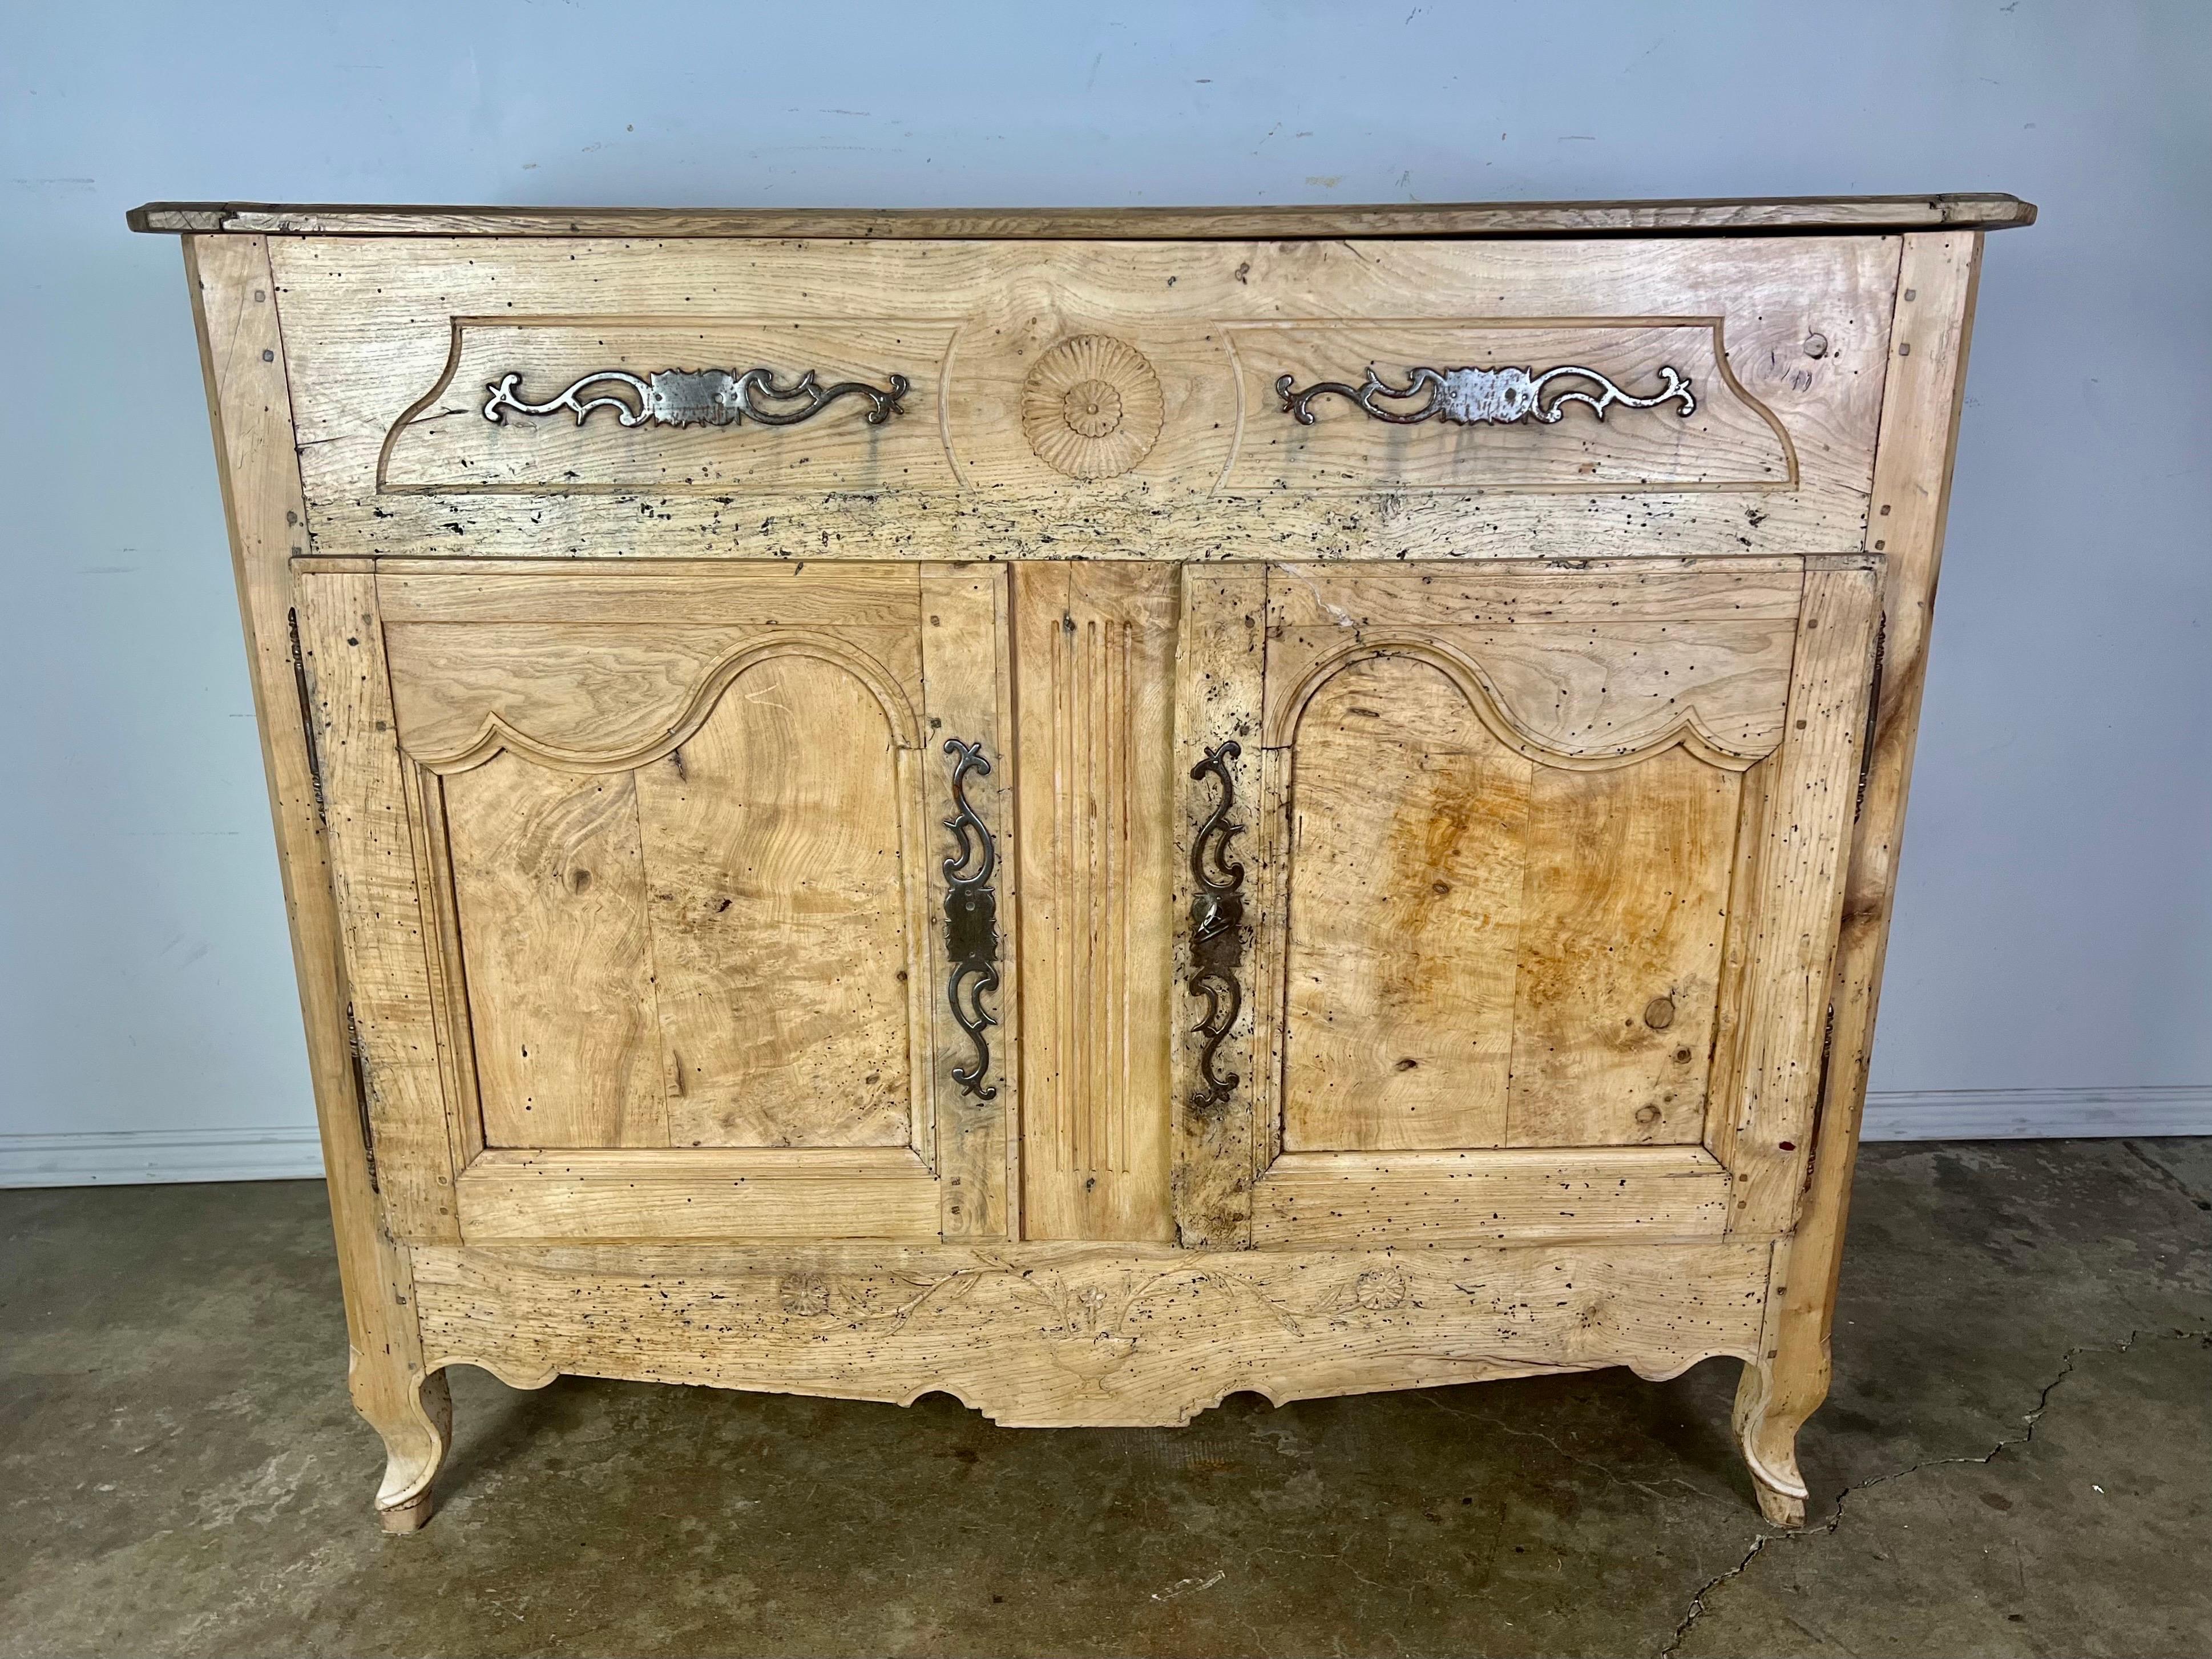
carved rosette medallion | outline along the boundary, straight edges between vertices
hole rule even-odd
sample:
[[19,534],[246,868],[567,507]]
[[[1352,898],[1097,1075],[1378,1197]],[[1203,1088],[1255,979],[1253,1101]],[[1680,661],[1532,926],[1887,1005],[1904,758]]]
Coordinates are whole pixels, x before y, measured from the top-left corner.
[[1024,384],[1020,414],[1024,432],[1036,456],[1061,474],[1085,482],[1109,478],[1131,470],[1152,450],[1164,422],[1164,402],[1158,376],[1148,361],[1133,347],[1110,336],[1086,335],[1066,338],[1048,349],[1031,368]]

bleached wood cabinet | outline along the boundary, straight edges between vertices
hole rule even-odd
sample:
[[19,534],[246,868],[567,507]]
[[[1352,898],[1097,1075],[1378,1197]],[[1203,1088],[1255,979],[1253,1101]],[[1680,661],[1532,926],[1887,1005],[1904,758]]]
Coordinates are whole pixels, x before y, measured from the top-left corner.
[[1174,1425],[1241,1389],[1278,1399],[1620,1364],[1658,1378],[1716,1355],[1745,1362],[1735,1425],[1761,1504],[1778,1521],[1802,1516],[1794,1434],[1819,1401],[1982,234],[2033,210],[1993,198],[1107,215],[549,213],[155,205],[133,222],[184,234],[222,454],[347,1288],[356,1400],[389,1446],[386,1521],[420,1525],[448,1433],[443,1366],[473,1363],[526,1387],[570,1372],[904,1401],[940,1389],[1012,1425]]

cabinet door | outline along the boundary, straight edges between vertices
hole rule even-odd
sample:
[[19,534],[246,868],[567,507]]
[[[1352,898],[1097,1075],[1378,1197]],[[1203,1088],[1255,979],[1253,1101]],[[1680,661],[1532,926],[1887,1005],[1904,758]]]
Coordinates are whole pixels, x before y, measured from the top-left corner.
[[1174,1097],[1177,1231],[1185,1243],[1307,1245],[1771,1232],[1790,1225],[1812,1124],[1845,850],[1867,713],[1876,603],[1873,562],[1852,557],[1516,563],[1444,569],[1301,566],[1194,568],[1186,574],[1177,739],[1184,917],[1176,963],[1186,1003]]
[[378,1177],[397,1231],[414,1239],[1005,1237],[1012,1085],[1002,1043],[999,888],[1004,572],[980,567],[477,564],[383,562],[379,567],[303,573],[301,634]]

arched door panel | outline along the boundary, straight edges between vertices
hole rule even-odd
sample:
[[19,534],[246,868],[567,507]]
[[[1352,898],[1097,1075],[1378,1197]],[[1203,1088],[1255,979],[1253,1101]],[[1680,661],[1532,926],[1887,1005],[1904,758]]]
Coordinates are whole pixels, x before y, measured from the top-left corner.
[[[964,838],[1001,836],[1003,573],[942,567],[848,566],[822,574],[767,567],[571,570],[553,563],[458,571],[390,562],[302,575],[302,678],[325,738],[334,881],[344,912],[371,1123],[393,1177],[421,1190],[423,1226],[469,1238],[1006,1237],[1013,1080],[988,1022],[1012,1018],[1003,999],[958,1000],[945,888]],[[994,889],[968,897],[969,976],[1003,955]],[[956,740],[999,766],[956,782]]]

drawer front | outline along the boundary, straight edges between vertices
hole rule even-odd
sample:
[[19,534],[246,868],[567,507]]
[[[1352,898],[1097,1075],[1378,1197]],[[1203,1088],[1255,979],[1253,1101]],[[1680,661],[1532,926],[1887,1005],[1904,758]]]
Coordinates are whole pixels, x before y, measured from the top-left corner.
[[1076,243],[634,243],[301,239],[272,246],[315,551],[327,555],[737,554],[865,557],[1176,555],[1198,538],[1218,556],[1526,555],[1532,535],[1584,552],[1820,552],[1862,538],[1898,264],[1893,238],[1677,242]]

